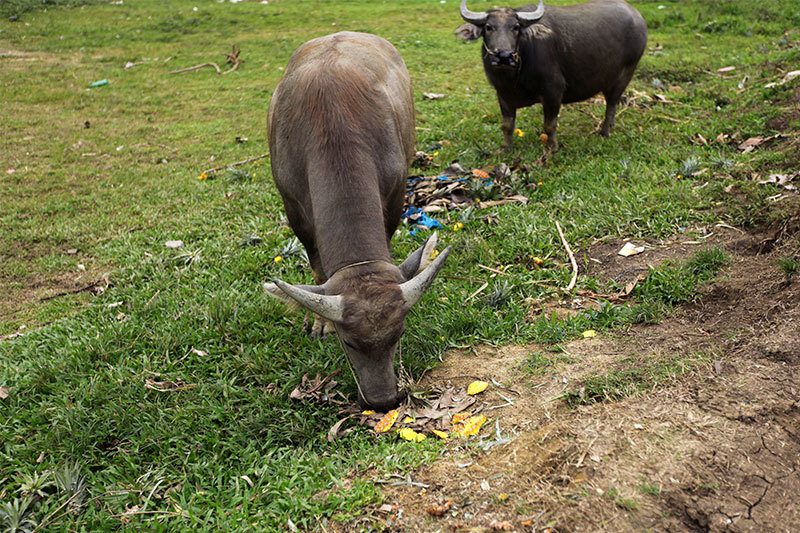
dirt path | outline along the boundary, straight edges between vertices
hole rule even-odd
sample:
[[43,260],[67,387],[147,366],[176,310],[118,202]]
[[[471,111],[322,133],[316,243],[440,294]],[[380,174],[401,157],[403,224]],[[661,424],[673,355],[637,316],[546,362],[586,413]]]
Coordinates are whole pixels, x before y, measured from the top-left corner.
[[[410,474],[414,485],[387,486],[382,514],[392,531],[800,531],[800,278],[788,285],[776,261],[781,254],[798,251],[797,219],[754,236],[719,226],[708,241],[726,247],[733,261],[714,282],[705,287],[698,301],[658,324],[635,326],[626,331],[567,343],[562,353],[540,346],[479,347],[476,352],[451,351],[443,364],[426,376],[424,384],[448,382],[461,387],[477,376],[506,385],[505,390],[494,385],[483,395],[484,409],[505,403],[500,395],[513,399],[515,405],[484,411],[491,418],[479,441],[451,445],[439,460]],[[582,377],[664,360],[687,362],[686,370],[645,392],[616,401],[607,400],[571,409],[559,397]],[[619,242],[588,250],[595,274],[610,280],[671,258],[684,258],[695,245],[678,239],[626,260],[615,255]],[[541,371],[524,370],[530,359],[553,361]],[[451,508],[441,516],[433,516],[424,508],[451,502]]]

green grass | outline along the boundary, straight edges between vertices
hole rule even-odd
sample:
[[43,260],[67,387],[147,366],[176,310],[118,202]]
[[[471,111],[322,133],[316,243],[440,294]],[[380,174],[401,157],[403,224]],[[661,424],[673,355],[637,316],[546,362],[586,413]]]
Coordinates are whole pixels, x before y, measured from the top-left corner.
[[[0,27],[0,99],[3,103],[0,144],[0,335],[23,331],[23,336],[0,341],[0,385],[10,392],[0,403],[0,524],[49,521],[51,529],[270,530],[356,516],[382,498],[371,480],[388,472],[402,472],[440,453],[436,442],[413,445],[359,431],[332,445],[325,436],[338,415],[336,406],[288,401],[287,396],[305,373],[330,372],[344,365],[336,340],[315,341],[300,333],[303,317],[268,300],[259,289],[265,278],[310,283],[309,268],[286,225],[267,159],[208,180],[196,179],[208,168],[266,153],[266,105],[292,52],[305,40],[338,30],[370,31],[388,38],[404,56],[414,84],[419,149],[439,146],[438,170],[458,159],[465,167],[540,158],[541,108],[519,114],[518,127],[525,131],[513,154],[499,154],[500,114],[479,62],[480,45],[457,42],[451,32],[460,23],[455,2],[404,1],[231,3],[147,0],[60,5],[17,0],[2,4]],[[562,150],[513,186],[530,199],[528,205],[442,215],[442,242],[455,247],[441,278],[410,316],[403,348],[404,366],[417,377],[450,346],[520,342],[556,343],[594,329],[657,319],[666,307],[691,299],[695,287],[684,286],[678,272],[642,283],[634,306],[612,306],[563,322],[548,317],[526,324],[527,298],[541,298],[549,290],[531,280],[565,287],[571,275],[554,225],[558,219],[576,251],[598,241],[626,238],[659,239],[684,228],[713,223],[754,224],[784,216],[769,198],[776,191],[756,184],[750,173],[794,167],[800,160],[797,143],[781,142],[743,156],[730,144],[695,145],[691,137],[771,135],[767,122],[790,105],[797,82],[764,89],[800,61],[800,6],[790,0],[755,3],[704,0],[697,2],[634,2],[650,24],[650,51],[642,60],[631,88],[649,95],[662,92],[670,103],[623,107],[610,140],[588,135],[604,108],[595,102],[565,106],[558,125]],[[246,61],[233,73],[221,77],[209,69],[172,75],[167,72],[207,61],[222,62],[235,42]],[[84,291],[39,302],[42,296],[98,280],[107,272],[110,286],[98,297]],[[502,280],[492,280],[485,297],[464,302],[489,275],[475,265],[510,266]],[[392,243],[399,260],[422,240],[402,228]],[[185,384],[183,389],[164,393],[147,387],[148,380]],[[692,161],[709,172],[697,176],[677,175]],[[342,390],[354,397],[354,382],[342,373]],[[598,281],[580,276],[578,288],[597,288]],[[163,242],[178,239],[187,244],[180,250],[166,249]],[[735,64],[735,76],[718,76],[716,69]],[[445,92],[442,100],[423,100],[422,92]],[[37,490],[36,475],[55,480]],[[531,262],[532,255],[546,260],[540,269]],[[104,79],[110,84],[90,89],[89,83]],[[77,483],[55,483],[56,473]],[[491,5],[477,0],[472,10]]]

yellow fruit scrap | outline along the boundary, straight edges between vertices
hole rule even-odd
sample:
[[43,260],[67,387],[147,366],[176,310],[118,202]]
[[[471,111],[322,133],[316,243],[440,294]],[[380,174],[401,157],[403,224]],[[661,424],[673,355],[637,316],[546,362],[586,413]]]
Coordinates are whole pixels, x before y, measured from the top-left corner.
[[483,414],[478,415],[468,419],[461,424],[455,426],[452,432],[456,435],[462,437],[472,436],[477,434],[482,426],[487,420]]
[[474,177],[481,179],[490,179],[490,178],[489,174],[485,171],[481,169],[473,169],[472,172]]
[[407,416],[403,419],[402,423],[406,424],[413,423],[415,420],[413,418]]
[[539,136],[542,143],[546,143],[547,142],[549,137],[548,136],[546,133],[543,133]]
[[373,410],[366,410],[361,412],[362,415],[370,415],[375,414],[375,411]]
[[434,430],[431,431],[437,436],[442,439],[447,439],[450,437],[449,436],[446,432],[434,429]]
[[[536,266],[540,266],[545,262],[540,257],[536,256],[532,256],[534,264],[538,265]],[[539,186],[540,185],[543,183],[539,182]]]
[[399,436],[405,440],[412,442],[420,442],[426,439],[425,435],[417,432],[410,428],[403,428],[398,430]]
[[596,337],[596,331],[594,330],[587,330],[583,332],[583,337],[586,338],[591,338]]
[[465,412],[463,413],[459,413],[452,416],[451,423],[453,425],[455,425],[467,419],[471,416],[471,413]]
[[383,416],[378,422],[375,427],[375,431],[379,433],[385,432],[389,430],[394,424],[400,413],[395,409],[390,411]]
[[482,381],[475,381],[470,383],[467,390],[467,395],[474,395],[478,394],[482,392],[488,388],[488,382]]

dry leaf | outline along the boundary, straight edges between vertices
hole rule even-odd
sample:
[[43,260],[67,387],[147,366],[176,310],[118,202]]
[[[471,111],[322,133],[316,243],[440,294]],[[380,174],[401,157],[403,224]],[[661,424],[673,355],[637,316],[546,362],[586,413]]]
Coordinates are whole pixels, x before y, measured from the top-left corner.
[[0,399],[5,399],[9,396],[10,390],[6,387],[0,387]]
[[490,524],[490,528],[494,531],[513,531],[513,527],[511,523],[507,521],[502,522],[494,521]]
[[348,420],[352,418],[357,415],[351,414],[335,423],[330,429],[327,435],[327,439],[330,443],[340,438],[353,431],[353,428],[349,428],[345,430],[341,429],[344,423]]
[[424,507],[427,513],[433,516],[441,516],[449,510],[451,506],[451,502],[447,500],[447,502],[437,505]]

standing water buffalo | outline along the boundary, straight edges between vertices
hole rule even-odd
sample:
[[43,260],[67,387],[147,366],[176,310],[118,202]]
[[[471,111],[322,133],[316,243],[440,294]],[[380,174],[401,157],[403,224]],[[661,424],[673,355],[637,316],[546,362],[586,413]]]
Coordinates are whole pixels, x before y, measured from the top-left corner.
[[263,286],[269,295],[301,305],[326,320],[316,320],[313,333],[322,335],[330,320],[356,375],[361,405],[378,410],[389,410],[402,399],[394,369],[395,354],[404,331],[406,314],[433,282],[450,251],[449,246],[428,266],[436,240],[435,235],[397,267],[391,262],[390,239],[399,222],[402,209],[408,165],[415,152],[414,106],[409,76],[401,56],[389,42],[374,35],[344,32],[308,41],[294,53],[271,100],[268,119],[268,132],[273,176],[284,203],[290,226],[306,248],[317,286],[295,286],[276,280]]
[[558,146],[556,135],[557,119],[561,104],[585,100],[602,91],[606,100],[606,114],[598,132],[606,138],[614,124],[616,110],[622,94],[629,82],[646,45],[647,33],[646,23],[638,12],[623,0],[591,0],[582,4],[560,7],[545,7],[542,2],[517,9],[501,8],[478,13],[467,10],[466,0],[462,0],[460,11],[463,19],[468,21],[456,30],[456,35],[471,40],[483,37],[482,57],[487,78],[496,90],[503,118],[503,149],[512,149],[516,109],[542,102],[544,115],[544,128],[549,149],[556,150]]

